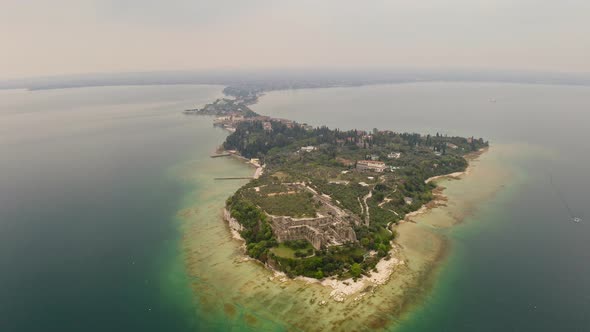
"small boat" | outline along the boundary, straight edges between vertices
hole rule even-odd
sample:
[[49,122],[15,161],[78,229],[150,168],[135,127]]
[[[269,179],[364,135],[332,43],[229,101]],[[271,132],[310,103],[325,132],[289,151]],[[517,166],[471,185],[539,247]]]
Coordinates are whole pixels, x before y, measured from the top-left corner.
[[574,222],[579,223],[582,219],[578,217],[574,217],[573,220]]

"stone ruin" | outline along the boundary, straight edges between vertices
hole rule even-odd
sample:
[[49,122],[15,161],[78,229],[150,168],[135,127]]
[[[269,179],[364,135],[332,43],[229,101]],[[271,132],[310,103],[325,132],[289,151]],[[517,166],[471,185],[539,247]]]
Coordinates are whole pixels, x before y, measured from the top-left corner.
[[339,245],[350,242],[357,242],[356,235],[349,220],[344,220],[337,217],[330,216],[314,218],[295,218],[284,216],[269,216],[271,219],[271,225],[273,232],[279,242],[295,240],[306,240],[311,243],[314,248],[318,250],[324,247],[335,245]]
[[361,224],[361,219],[351,213],[340,208],[333,204],[332,199],[326,195],[321,195],[315,190],[303,182],[301,183],[290,183],[284,184],[295,190],[303,189],[313,194],[315,201],[321,205],[320,211],[315,218],[295,218],[287,216],[281,216],[267,215],[270,219],[273,232],[279,242],[295,240],[308,240],[316,250],[326,247],[357,241],[355,233],[352,226]]
[[[349,211],[340,208],[333,204],[332,199],[326,195],[321,195],[316,191],[304,183],[285,183],[285,185],[292,190],[304,190],[312,193],[315,201],[321,205],[321,213],[317,212],[316,217],[300,218],[295,218],[288,216],[279,216],[266,213],[273,232],[279,242],[298,240],[307,240],[317,250],[326,247],[348,243],[357,241],[353,226],[362,224],[361,219]],[[224,213],[224,218],[228,223],[231,229],[238,232],[242,231],[243,227],[236,219],[231,216],[229,211],[225,208]]]

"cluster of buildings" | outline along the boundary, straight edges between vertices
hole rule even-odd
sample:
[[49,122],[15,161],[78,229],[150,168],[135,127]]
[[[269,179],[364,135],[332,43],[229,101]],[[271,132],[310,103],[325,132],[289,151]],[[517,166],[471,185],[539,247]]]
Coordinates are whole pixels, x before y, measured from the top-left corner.
[[[385,172],[386,170],[393,171],[400,168],[399,167],[389,166],[384,162],[379,160],[379,156],[374,154],[366,155],[366,160],[360,160],[355,163],[353,160],[348,160],[340,157],[336,159],[338,161],[346,166],[356,166],[357,171],[362,171]],[[308,153],[319,149],[315,146],[304,146],[299,148],[298,153]],[[388,155],[388,159],[396,159],[400,157],[402,153],[396,152]]]
[[[375,154],[371,154],[366,156],[366,160],[361,160],[356,163],[356,169],[360,171],[366,171],[383,172],[388,169],[393,171],[394,167],[388,167],[385,162],[379,161],[379,156]],[[390,152],[387,156],[388,159],[399,159],[401,156],[401,152]]]
[[246,117],[242,114],[237,112],[236,113],[226,114],[228,115],[218,116],[214,121],[214,125],[225,129],[232,132],[235,131],[237,126],[242,122],[261,122],[264,130],[269,132],[273,130],[272,122],[278,122],[283,124],[289,128],[292,128],[295,124],[295,122],[290,120],[284,119],[274,118],[267,116],[260,116]]
[[244,114],[251,111],[245,103],[243,99],[239,98],[234,99],[220,98],[211,103],[207,104],[202,108],[188,109],[183,112],[186,114],[209,115],[216,115],[218,116],[223,115],[240,114]]
[[[239,123],[244,122],[261,122],[265,131],[273,131],[273,122],[278,122],[290,128],[295,127],[295,122],[290,120],[258,115],[247,106],[247,104],[257,99],[257,94],[248,94],[238,96],[234,99],[221,98],[212,103],[206,105],[202,108],[191,109],[183,111],[186,114],[209,115],[215,115],[214,125],[226,129],[231,132],[235,131]],[[307,128],[309,126],[303,125]]]

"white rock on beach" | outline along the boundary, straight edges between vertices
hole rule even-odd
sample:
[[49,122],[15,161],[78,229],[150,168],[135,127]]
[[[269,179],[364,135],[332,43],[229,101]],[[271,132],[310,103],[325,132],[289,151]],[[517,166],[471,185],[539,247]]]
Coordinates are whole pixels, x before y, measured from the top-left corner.
[[[334,290],[330,293],[330,298],[337,302],[344,302],[347,297],[354,294],[359,293],[370,286],[381,285],[385,284],[391,276],[396,265],[403,264],[403,261],[392,256],[389,260],[381,259],[376,266],[377,272],[373,271],[369,276],[364,276],[354,281],[352,278],[344,280],[339,280],[332,278],[324,279],[321,283],[323,286],[330,287]],[[355,301],[360,299],[365,294],[361,294],[354,299]],[[391,254],[395,253],[397,249],[392,249]]]

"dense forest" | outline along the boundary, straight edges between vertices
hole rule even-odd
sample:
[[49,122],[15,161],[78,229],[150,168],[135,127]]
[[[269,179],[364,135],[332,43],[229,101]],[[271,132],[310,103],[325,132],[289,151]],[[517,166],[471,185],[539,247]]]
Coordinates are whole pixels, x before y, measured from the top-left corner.
[[334,158],[338,152],[339,154],[363,156],[357,152],[366,153],[384,153],[386,148],[396,148],[400,150],[439,152],[443,155],[463,155],[468,152],[475,151],[489,144],[481,138],[477,139],[442,135],[438,134],[425,136],[415,133],[397,133],[390,131],[380,131],[375,129],[370,133],[358,130],[341,131],[337,129],[332,130],[324,126],[310,129],[297,123],[287,125],[279,121],[270,121],[273,130],[263,130],[263,121],[244,121],[239,124],[234,132],[228,136],[224,144],[225,149],[237,150],[244,156],[250,158],[264,158],[272,149],[288,147],[295,149],[302,146],[313,145],[323,145]]

